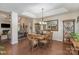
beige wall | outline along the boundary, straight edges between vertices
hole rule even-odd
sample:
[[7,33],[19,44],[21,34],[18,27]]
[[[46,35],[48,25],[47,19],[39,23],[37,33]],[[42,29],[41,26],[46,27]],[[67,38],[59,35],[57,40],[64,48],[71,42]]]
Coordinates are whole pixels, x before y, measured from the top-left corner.
[[2,30],[12,30],[9,28],[1,28],[1,23],[6,23],[11,24],[11,19],[9,19],[10,17],[9,18],[9,14],[10,13],[6,12],[0,10],[0,36],[2,34]]
[[63,39],[63,22],[61,21],[66,20],[75,19],[75,32],[79,32],[79,28],[77,27],[79,27],[79,23],[76,22],[77,18],[78,15],[79,17],[79,12],[71,12],[73,13],[68,13],[55,16],[53,16],[46,19],[49,20],[53,20],[58,19],[59,20],[58,31],[54,31],[53,38],[55,40],[62,41]]
[[[47,20],[53,20],[58,19],[58,31],[54,31],[53,34],[53,40],[55,40],[62,41],[63,39],[63,22],[61,21],[66,20],[75,19],[76,21],[77,17],[78,15],[79,17],[79,12],[77,11],[78,12],[67,13],[54,16],[49,17],[44,20],[47,21],[45,20],[49,21]],[[75,22],[75,32],[79,32],[79,28],[77,27],[79,27],[79,23]],[[36,19],[36,21],[37,21],[37,20]]]
[[31,32],[30,28],[31,24],[31,18],[25,17],[21,17],[20,21],[19,22],[22,27],[21,29],[24,30],[23,27],[23,23],[26,27],[27,25],[27,27],[26,31],[29,32]]
[[11,28],[1,28],[1,23],[4,23],[11,24],[11,23],[10,19],[8,19],[0,18],[0,35],[1,35],[3,30],[11,30]]
[[22,27],[22,31],[23,29],[23,24],[27,26],[28,26],[28,22],[29,23],[27,18],[21,17],[20,21],[19,22]]
[[65,20],[72,19],[76,19],[77,17],[78,15],[79,17],[79,12],[77,11],[78,12],[67,13],[54,16],[52,16],[45,19],[47,20],[51,20],[56,19]]

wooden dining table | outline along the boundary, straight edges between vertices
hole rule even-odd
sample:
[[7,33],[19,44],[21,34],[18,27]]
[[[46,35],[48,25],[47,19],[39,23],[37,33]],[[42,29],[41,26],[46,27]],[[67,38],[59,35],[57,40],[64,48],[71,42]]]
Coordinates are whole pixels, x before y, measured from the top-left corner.
[[34,40],[44,40],[45,36],[45,34],[41,35],[42,34],[37,34],[31,33],[33,34],[28,34],[31,35]]
[[40,35],[42,34],[37,34],[31,33],[30,35],[29,33],[30,39],[31,37],[30,41],[34,41],[38,42],[37,45],[37,46],[41,47],[47,42],[48,43],[49,42],[48,37],[49,34],[44,34]]

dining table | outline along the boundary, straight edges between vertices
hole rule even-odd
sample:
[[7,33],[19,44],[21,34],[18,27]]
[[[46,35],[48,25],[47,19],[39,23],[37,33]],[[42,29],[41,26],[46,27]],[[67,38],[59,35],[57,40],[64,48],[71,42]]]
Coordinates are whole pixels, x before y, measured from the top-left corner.
[[48,39],[45,39],[47,34],[40,34],[30,33],[32,34],[28,34],[33,38],[30,40],[35,41],[39,42],[38,43],[37,45],[40,47],[41,47],[45,44],[40,41],[48,41]]
[[31,33],[32,34],[28,34],[32,36],[32,38],[34,38],[34,40],[44,40],[45,36],[45,34],[41,34],[43,35],[39,34]]

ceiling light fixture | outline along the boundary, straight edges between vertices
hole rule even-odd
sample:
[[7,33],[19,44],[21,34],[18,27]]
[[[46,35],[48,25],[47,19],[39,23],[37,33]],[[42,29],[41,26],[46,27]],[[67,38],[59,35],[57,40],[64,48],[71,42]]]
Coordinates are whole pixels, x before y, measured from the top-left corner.
[[44,23],[44,19],[43,15],[44,17],[43,12],[44,8],[42,8],[42,15],[41,22],[38,23],[41,25],[41,34],[43,34],[43,25],[47,23],[45,21]]
[[43,28],[43,24],[46,24],[46,22],[44,22],[44,17],[42,16],[44,16],[43,12],[44,8],[42,8],[42,13],[41,22],[39,22],[42,26]]

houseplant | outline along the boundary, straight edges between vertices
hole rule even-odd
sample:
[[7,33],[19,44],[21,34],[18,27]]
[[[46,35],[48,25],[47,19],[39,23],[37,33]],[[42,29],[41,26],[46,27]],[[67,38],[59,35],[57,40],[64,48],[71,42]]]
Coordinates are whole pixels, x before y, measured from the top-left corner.
[[6,54],[6,51],[4,46],[0,43],[0,55]]

